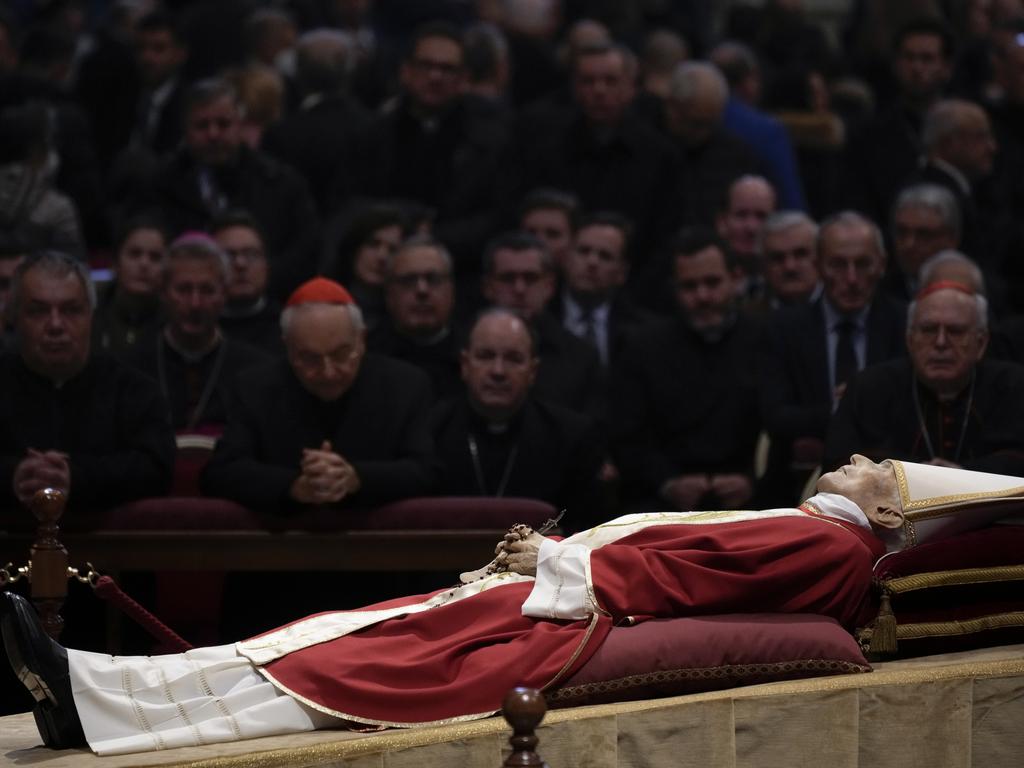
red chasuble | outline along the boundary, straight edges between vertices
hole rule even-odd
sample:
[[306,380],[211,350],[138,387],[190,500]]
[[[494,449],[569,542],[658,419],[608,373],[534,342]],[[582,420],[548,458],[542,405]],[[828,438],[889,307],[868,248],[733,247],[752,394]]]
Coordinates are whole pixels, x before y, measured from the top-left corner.
[[[885,549],[868,531],[835,520],[800,515],[706,525],[654,525],[591,552],[592,589],[603,612],[581,622],[525,618],[520,608],[532,589],[532,580],[509,583],[423,612],[387,619],[360,630],[288,653],[262,666],[263,673],[280,688],[313,707],[357,722],[404,726],[449,722],[486,716],[498,711],[505,693],[515,685],[549,688],[570,677],[596,650],[613,624],[623,620],[740,612],[811,612],[834,617],[848,627],[856,622],[870,592],[873,562]],[[379,608],[416,603],[422,598],[408,598],[371,607]]]

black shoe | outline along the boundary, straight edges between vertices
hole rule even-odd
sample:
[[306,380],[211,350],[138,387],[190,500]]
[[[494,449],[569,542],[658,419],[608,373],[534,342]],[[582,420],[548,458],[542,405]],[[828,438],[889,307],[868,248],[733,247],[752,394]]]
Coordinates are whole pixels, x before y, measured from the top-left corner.
[[73,699],[66,651],[46,634],[33,607],[22,596],[9,592],[3,592],[0,628],[8,657],[15,674],[37,701],[33,711],[37,726],[46,746],[56,750],[84,746],[86,741]]

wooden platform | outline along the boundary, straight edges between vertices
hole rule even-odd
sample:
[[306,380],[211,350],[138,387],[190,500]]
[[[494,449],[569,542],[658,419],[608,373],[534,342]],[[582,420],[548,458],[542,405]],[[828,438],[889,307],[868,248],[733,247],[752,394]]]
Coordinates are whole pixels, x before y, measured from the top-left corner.
[[[540,732],[540,753],[552,768],[677,768],[762,768],[776,766],[825,766],[829,768],[906,768],[913,765],[947,768],[1017,768],[1024,763],[1024,645],[879,664],[874,673],[769,684],[674,698],[549,712]],[[51,752],[41,746],[30,714],[0,718],[0,765],[52,768],[123,768],[162,765],[195,768],[293,768],[319,766],[371,768],[499,768],[509,729],[500,718],[436,728],[386,732],[370,735],[326,731],[228,744],[104,758],[82,751]]]

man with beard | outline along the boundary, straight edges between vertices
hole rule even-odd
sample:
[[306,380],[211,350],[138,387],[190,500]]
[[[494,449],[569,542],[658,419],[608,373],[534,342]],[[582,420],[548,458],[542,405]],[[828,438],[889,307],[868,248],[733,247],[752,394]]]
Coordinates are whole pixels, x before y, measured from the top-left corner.
[[752,364],[762,336],[757,324],[737,310],[736,277],[727,246],[712,233],[686,229],[674,240],[671,278],[677,310],[675,317],[635,335],[623,348],[612,382],[614,452],[623,477],[627,499],[633,498],[631,509],[650,507],[689,509],[706,504],[718,508],[739,508],[751,499],[753,492],[753,457],[760,426],[757,404],[757,383]]

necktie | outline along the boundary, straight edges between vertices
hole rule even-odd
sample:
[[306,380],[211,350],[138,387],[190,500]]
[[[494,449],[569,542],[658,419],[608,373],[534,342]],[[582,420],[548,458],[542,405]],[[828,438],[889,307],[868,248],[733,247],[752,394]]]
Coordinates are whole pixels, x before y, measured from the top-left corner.
[[598,337],[597,326],[596,320],[592,309],[583,309],[579,321],[580,327],[582,331],[581,338],[596,350],[604,365],[604,357]]
[[858,372],[858,364],[853,342],[853,336],[856,326],[852,320],[841,320],[834,326],[838,334],[838,338],[835,355],[834,372],[834,382],[836,386],[847,382]]

